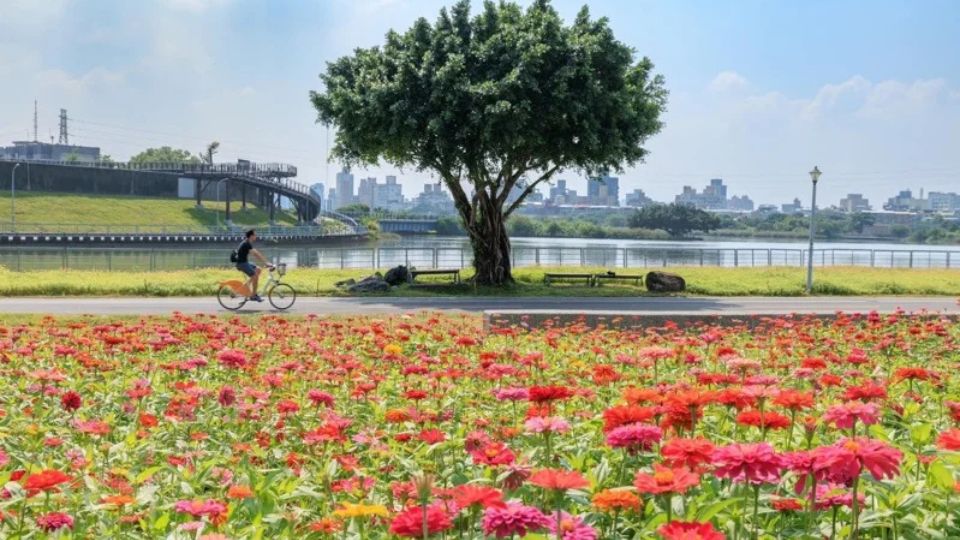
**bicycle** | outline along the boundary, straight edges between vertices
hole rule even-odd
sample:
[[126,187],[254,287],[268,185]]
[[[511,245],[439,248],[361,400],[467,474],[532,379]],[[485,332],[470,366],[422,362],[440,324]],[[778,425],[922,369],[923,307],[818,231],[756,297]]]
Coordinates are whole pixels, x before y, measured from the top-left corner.
[[[280,263],[269,268],[267,280],[262,289],[265,293],[270,304],[276,309],[281,311],[291,308],[295,301],[297,296],[296,290],[288,284],[281,281],[286,272],[286,263]],[[223,308],[232,311],[240,310],[249,300],[252,292],[248,287],[247,283],[239,280],[227,280],[220,283],[217,295],[218,301]]]

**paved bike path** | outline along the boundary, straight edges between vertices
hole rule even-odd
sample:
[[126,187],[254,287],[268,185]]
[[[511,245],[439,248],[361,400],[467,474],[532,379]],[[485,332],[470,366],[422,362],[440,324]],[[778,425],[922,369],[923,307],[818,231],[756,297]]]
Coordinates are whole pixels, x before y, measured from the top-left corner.
[[[928,311],[960,315],[960,306],[954,297],[703,297],[578,298],[574,297],[365,297],[361,298],[301,297],[287,313],[297,314],[344,315],[384,314],[426,310],[449,310],[474,313],[493,310],[604,312],[615,312],[640,315],[646,314],[731,315],[824,314],[842,312],[890,312],[901,309],[911,312]],[[0,313],[77,315],[82,314],[109,315],[168,314],[177,311],[187,313],[227,313],[212,296],[175,298],[39,297],[0,298]],[[240,313],[273,313],[273,309],[266,303],[248,303]]]

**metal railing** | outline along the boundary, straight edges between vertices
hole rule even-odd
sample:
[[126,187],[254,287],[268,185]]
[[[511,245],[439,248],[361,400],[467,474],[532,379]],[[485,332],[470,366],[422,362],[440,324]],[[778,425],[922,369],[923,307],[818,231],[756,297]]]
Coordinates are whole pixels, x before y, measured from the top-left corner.
[[[766,249],[716,248],[692,248],[514,247],[512,254],[514,266],[577,266],[616,269],[636,269],[686,266],[723,267],[805,267],[808,255],[808,250],[785,248]],[[53,247],[22,246],[15,248],[0,248],[0,266],[17,271],[49,269],[83,269],[144,271],[228,266],[229,247],[212,249],[128,248],[75,246]],[[464,268],[472,265],[472,251],[466,247],[412,247],[328,248],[306,247],[274,248],[267,246],[266,253],[291,266],[346,269],[385,269],[401,264],[418,268]],[[813,250],[814,266],[841,266],[903,268],[960,268],[960,250],[826,249]]]
[[112,235],[125,236],[149,234],[160,235],[228,235],[239,234],[251,228],[255,228],[260,236],[318,236],[354,234],[356,229],[351,229],[346,223],[337,228],[320,225],[274,226],[248,226],[236,225],[232,226],[218,225],[203,227],[192,225],[155,225],[147,224],[127,225],[123,224],[101,225],[95,224],[17,223],[15,228],[9,223],[0,223],[0,235],[26,236],[30,237],[38,235],[48,236],[93,235]]

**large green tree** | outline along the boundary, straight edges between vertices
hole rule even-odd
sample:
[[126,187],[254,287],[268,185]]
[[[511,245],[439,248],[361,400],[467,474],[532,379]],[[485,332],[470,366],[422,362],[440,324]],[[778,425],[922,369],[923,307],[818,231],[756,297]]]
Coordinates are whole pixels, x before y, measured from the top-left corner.
[[135,155],[130,158],[130,163],[138,164],[149,163],[187,163],[198,164],[201,162],[200,158],[194,156],[188,151],[180,149],[175,149],[167,146],[156,148],[149,148]]
[[694,231],[709,232],[718,228],[721,220],[715,215],[687,204],[680,204],[673,203],[648,205],[637,211],[629,218],[630,227],[662,230],[674,237],[682,237]]
[[[501,284],[512,281],[509,240],[504,222],[536,188],[563,169],[593,174],[640,163],[647,153],[642,144],[659,130],[667,93],[649,58],[636,59],[631,48],[616,40],[606,19],[592,19],[584,6],[572,24],[566,25],[547,0],[535,0],[526,10],[513,2],[485,3],[481,12],[471,17],[468,0],[441,11],[434,25],[421,18],[405,33],[389,32],[383,46],[360,50],[329,64],[321,77],[325,90],[310,93],[320,122],[337,128],[334,157],[350,164],[375,164],[382,160],[397,166],[409,166],[438,175],[449,189],[474,251],[475,280],[480,284]],[[525,186],[516,199],[510,195],[516,186]]]

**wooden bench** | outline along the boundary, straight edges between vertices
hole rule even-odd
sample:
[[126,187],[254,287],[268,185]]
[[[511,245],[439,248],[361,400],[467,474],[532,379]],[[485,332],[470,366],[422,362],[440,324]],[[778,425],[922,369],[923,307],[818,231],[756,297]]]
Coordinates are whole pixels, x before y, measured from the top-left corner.
[[594,283],[599,286],[601,280],[615,280],[634,281],[637,287],[638,286],[642,285],[643,279],[643,275],[639,274],[637,275],[633,275],[609,273],[594,274]]
[[453,282],[455,285],[460,283],[460,269],[430,269],[428,270],[410,270],[411,277],[411,281],[415,281],[418,276],[437,275],[447,275],[452,276]]
[[549,285],[556,280],[577,280],[582,279],[586,280],[587,286],[594,286],[594,275],[587,273],[544,273],[544,284]]

